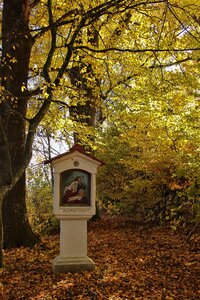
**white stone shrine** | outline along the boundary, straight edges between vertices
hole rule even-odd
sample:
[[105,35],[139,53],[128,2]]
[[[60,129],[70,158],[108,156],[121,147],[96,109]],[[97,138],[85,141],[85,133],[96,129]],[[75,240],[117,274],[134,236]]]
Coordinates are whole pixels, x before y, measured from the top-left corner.
[[60,221],[60,252],[53,262],[53,267],[54,273],[69,272],[94,271],[95,265],[92,259],[87,256],[87,221],[95,214],[96,208],[95,202],[96,194],[96,178],[97,168],[104,163],[84,151],[82,146],[75,144],[70,150],[70,151],[53,158],[45,163],[52,163],[54,174],[54,190],[53,211],[55,215]]

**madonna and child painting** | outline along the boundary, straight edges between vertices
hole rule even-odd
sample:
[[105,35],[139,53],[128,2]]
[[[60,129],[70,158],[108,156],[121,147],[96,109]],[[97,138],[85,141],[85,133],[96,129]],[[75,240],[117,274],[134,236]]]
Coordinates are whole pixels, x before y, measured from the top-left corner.
[[86,172],[82,170],[76,170],[68,170],[62,173],[61,176],[61,205],[90,205],[90,177],[91,177],[90,173]]

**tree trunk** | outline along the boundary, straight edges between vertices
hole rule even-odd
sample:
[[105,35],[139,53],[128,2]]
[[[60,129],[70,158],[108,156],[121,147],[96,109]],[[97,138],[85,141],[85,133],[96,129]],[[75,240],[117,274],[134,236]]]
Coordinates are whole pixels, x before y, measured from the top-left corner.
[[[29,15],[30,11],[29,0],[4,0],[3,5],[2,38],[2,61],[1,66],[2,84],[4,88],[4,97],[0,106],[1,112],[1,120],[0,141],[2,141],[0,152],[1,161],[0,180],[2,186],[11,183],[13,178],[24,158],[26,138],[25,134],[26,126],[25,119],[27,106],[26,89],[27,85],[30,56],[31,50],[33,43],[29,30]],[[4,247],[7,248],[23,246],[28,246],[32,247],[37,241],[37,239],[31,230],[27,217],[25,199],[25,176],[24,174],[11,191],[6,196],[3,201],[3,207],[2,211],[3,215]]]
[[[28,221],[26,208],[25,195],[25,175],[23,175],[11,191],[6,197],[3,202],[3,207],[2,211],[3,215],[3,225],[4,231],[3,248],[8,249],[23,246],[33,247],[38,241],[37,237],[36,237],[32,231]],[[16,195],[20,195],[17,198]]]
[[[95,127],[96,116],[97,108],[97,104],[95,99],[98,97],[94,94],[92,89],[87,82],[88,78],[94,78],[94,75],[92,71],[92,66],[88,64],[87,69],[80,61],[79,66],[75,66],[70,69],[69,75],[72,85],[75,86],[82,94],[84,91],[84,98],[85,102],[84,104],[80,103],[74,106],[72,104],[69,109],[70,117],[75,121],[78,123],[83,124],[87,124],[87,126],[91,127]],[[75,133],[74,134],[74,143],[78,143],[81,142],[80,136]],[[85,75],[82,71],[83,68],[86,68]],[[97,87],[97,81],[95,81],[96,85]]]
[[1,191],[0,194],[0,268],[4,267],[3,266],[3,231],[2,216],[2,203],[3,199]]

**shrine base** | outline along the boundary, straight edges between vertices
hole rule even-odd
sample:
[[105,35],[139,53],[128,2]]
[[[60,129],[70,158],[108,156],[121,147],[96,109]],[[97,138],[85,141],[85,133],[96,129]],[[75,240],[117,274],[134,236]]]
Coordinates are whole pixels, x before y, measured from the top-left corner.
[[79,273],[85,271],[92,271],[95,269],[95,265],[93,261],[93,260],[86,256],[87,257],[65,257],[57,256],[53,261],[53,270],[55,274],[71,272],[72,273]]

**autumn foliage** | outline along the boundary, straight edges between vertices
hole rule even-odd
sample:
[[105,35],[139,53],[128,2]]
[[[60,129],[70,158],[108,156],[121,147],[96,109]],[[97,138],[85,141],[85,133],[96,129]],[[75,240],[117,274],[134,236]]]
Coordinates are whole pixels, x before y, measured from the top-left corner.
[[93,300],[148,299],[171,300],[175,299],[180,300],[192,299],[196,300],[200,297],[198,284],[199,280],[199,237],[196,233],[190,239],[181,232],[173,232],[167,228],[158,228],[150,227],[134,222],[131,218],[114,217],[110,218],[104,218],[97,222],[89,222],[88,242],[89,242],[88,248],[89,256],[96,262],[96,267],[95,271],[82,273],[71,273],[54,276],[52,269],[52,259],[59,253],[59,238],[56,234],[42,239],[42,244],[38,245],[31,250],[27,248],[22,248],[5,251],[5,259],[6,267],[2,270],[0,275],[2,299],[6,300],[13,299],[37,300],[52,299],[69,300],[76,299]]

